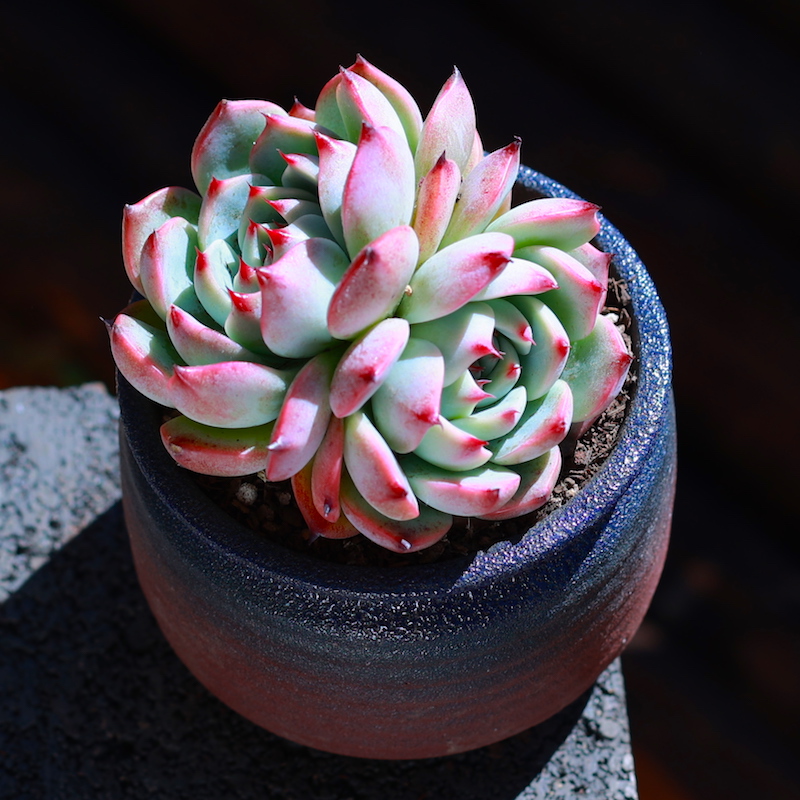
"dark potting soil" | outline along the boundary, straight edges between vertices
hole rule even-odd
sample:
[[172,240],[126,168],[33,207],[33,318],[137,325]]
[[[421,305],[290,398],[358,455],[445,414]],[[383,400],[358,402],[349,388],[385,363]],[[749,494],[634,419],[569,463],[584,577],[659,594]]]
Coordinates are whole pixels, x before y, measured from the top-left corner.
[[[455,518],[453,526],[443,539],[426,549],[410,553],[395,553],[379,546],[361,535],[346,539],[331,540],[312,534],[294,500],[290,480],[271,484],[264,479],[263,473],[235,478],[222,478],[193,474],[194,479],[206,495],[246,527],[278,544],[323,560],[353,565],[402,566],[435,562],[485,550],[500,541],[517,541],[536,523],[567,502],[596,474],[616,444],[632,398],[638,376],[638,360],[634,357],[628,376],[620,393],[593,425],[576,441],[568,439],[561,445],[563,462],[560,476],[549,500],[537,510],[521,517],[498,522],[468,518]],[[617,315],[618,324],[630,352],[636,354],[631,330],[630,297],[624,282],[612,275],[609,280],[607,304],[603,311]]]

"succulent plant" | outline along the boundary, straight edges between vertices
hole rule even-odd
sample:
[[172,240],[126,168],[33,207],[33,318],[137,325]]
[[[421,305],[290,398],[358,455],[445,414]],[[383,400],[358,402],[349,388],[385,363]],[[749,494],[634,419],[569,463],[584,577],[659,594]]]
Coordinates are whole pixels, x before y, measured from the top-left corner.
[[290,480],[299,507],[313,533],[338,539],[361,533],[384,547],[401,552],[428,547],[449,531],[454,515],[500,520],[531,512],[548,499],[562,466],[559,445],[572,427],[585,428],[605,409],[621,388],[631,360],[613,317],[603,313],[610,257],[589,243],[599,230],[596,205],[573,199],[544,197],[511,208],[511,192],[520,164],[520,140],[485,156],[476,128],[473,101],[457,69],[444,85],[424,122],[415,100],[400,84],[361,57],[326,83],[313,110],[297,102],[288,110],[260,100],[222,101],[201,130],[190,162],[197,191],[168,186],[124,210],[123,255],[128,277],[143,298],[125,309],[109,327],[113,353],[120,371],[142,394],[180,413],[162,424],[162,442],[178,464],[200,473],[230,477],[264,471],[268,481]]

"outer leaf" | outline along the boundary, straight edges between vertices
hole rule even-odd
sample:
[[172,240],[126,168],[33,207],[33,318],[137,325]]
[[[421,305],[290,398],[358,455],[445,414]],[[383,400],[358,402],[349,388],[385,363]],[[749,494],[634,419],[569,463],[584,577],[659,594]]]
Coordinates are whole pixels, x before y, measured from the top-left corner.
[[600,225],[597,216],[598,206],[584,201],[567,198],[543,198],[527,202],[513,208],[490,223],[485,230],[504,232],[513,237],[517,247],[526,247],[532,245],[550,245],[565,250],[576,248],[587,242],[599,232]]
[[503,506],[491,513],[483,515],[482,519],[497,520],[503,520],[529,513],[541,507],[549,499],[560,474],[562,460],[560,448],[556,446],[538,458],[509,468],[521,475],[520,486],[512,498]]
[[423,125],[415,157],[416,176],[419,180],[428,173],[443,153],[457,164],[463,175],[472,153],[476,130],[474,105],[470,94],[458,70],[455,69],[453,74],[444,85],[437,97]]
[[335,371],[331,387],[330,402],[333,413],[338,417],[346,417],[360,408],[379,388],[405,349],[409,336],[409,325],[405,320],[398,318],[388,318],[377,324],[353,343],[342,357]]
[[202,199],[195,193],[180,187],[166,187],[150,195],[134,205],[126,205],[123,212],[122,233],[122,249],[124,265],[129,279],[136,290],[143,294],[143,288],[139,278],[141,253],[145,242],[152,233],[173,217],[182,217],[192,224],[197,223]]
[[426,504],[443,512],[463,516],[479,516],[492,513],[511,499],[520,484],[520,476],[513,471],[500,467],[485,466],[466,472],[454,472],[434,466],[413,455],[402,457],[402,465],[417,496]]
[[168,387],[174,400],[174,406],[188,417],[204,424],[224,428],[237,428],[259,426],[272,421],[278,416],[286,391],[294,373],[249,362],[234,361],[186,367],[175,366]]
[[563,379],[570,385],[575,399],[574,421],[594,420],[608,405],[621,389],[633,357],[628,353],[625,343],[612,318],[607,315],[599,315],[594,329],[590,335],[575,343],[562,375]]
[[191,279],[195,258],[197,241],[195,227],[181,217],[172,217],[148,238],[143,247],[140,264],[140,278],[144,293],[159,316],[165,320],[170,305],[177,304],[193,313],[202,313],[202,309],[195,293]]
[[289,358],[302,358],[314,355],[330,344],[332,338],[327,327],[327,308],[336,286],[347,268],[349,260],[336,243],[327,239],[309,239],[298,244],[270,266],[258,270],[263,302],[261,329],[264,340],[273,352]]
[[560,443],[568,432],[573,414],[573,402],[572,393],[567,383],[559,379],[544,397],[528,403],[516,428],[506,436],[492,444],[494,454],[492,461],[497,464],[510,465],[519,464],[537,458]]
[[418,241],[414,230],[408,226],[400,226],[390,230],[362,249],[351,263],[334,293],[329,306],[327,319],[330,332],[335,338],[348,339],[392,313],[400,301],[417,264],[419,249]]
[[213,177],[220,180],[248,172],[248,162],[251,149],[265,126],[265,114],[287,115],[281,107],[271,102],[258,100],[222,100],[208,119],[197,138],[192,151],[191,164],[192,174],[199,191],[205,193]]
[[292,477],[292,490],[300,510],[311,532],[324,538],[337,539],[349,538],[360,533],[345,516],[337,514],[336,519],[330,519],[322,516],[318,511],[313,499],[313,474],[317,459],[315,459]]
[[342,503],[345,513],[359,531],[380,546],[396,552],[407,553],[426,548],[440,540],[452,526],[452,516],[425,506],[420,507],[420,514],[415,519],[398,521],[385,516],[370,505],[358,492],[349,476],[344,474],[342,486]]
[[465,178],[458,202],[455,207],[452,218],[442,241],[444,246],[484,230],[489,222],[495,217],[510,193],[519,170],[521,141],[517,139],[513,143],[483,158],[469,173]]
[[329,522],[336,522],[340,517],[340,490],[343,459],[344,437],[344,424],[342,420],[330,414],[327,430],[314,458],[311,476],[311,492],[313,505],[319,515]]
[[345,420],[344,462],[356,488],[361,495],[375,510],[391,519],[400,520],[409,520],[419,516],[419,507],[407,479],[388,445],[365,414],[358,410]]
[[307,362],[294,378],[286,394],[275,424],[269,447],[270,455],[266,469],[267,481],[281,481],[289,478],[305,466],[315,454],[324,437],[331,414],[329,402],[330,384],[336,362],[336,356],[328,352],[319,355]]
[[259,355],[245,348],[222,333],[201,323],[194,317],[174,304],[167,313],[167,328],[171,341],[185,363],[191,365],[215,363],[219,361],[260,361]]
[[162,405],[173,406],[172,395],[169,383],[175,365],[181,360],[171,343],[161,321],[146,301],[139,301],[118,314],[109,330],[112,354],[119,369],[126,378],[141,394]]
[[479,234],[454,243],[436,253],[419,267],[410,282],[410,293],[403,298],[398,313],[412,323],[420,323],[446,316],[466,304],[503,270],[510,259],[514,245],[511,237],[501,234]]
[[180,466],[201,474],[229,477],[253,474],[263,469],[267,458],[267,448],[273,424],[241,429],[224,429],[201,424],[183,416],[178,416],[163,424],[161,428],[161,438],[168,452]]
[[438,348],[430,342],[419,339],[409,339],[404,351],[372,398],[371,402],[375,424],[392,449],[398,453],[407,453],[417,447],[428,429],[439,421],[440,399],[444,374],[444,360]]
[[414,177],[413,160],[405,138],[389,128],[373,128],[365,123],[359,140],[358,149],[345,185],[342,209],[342,222],[345,241],[350,254],[358,253],[362,248],[392,228],[409,224],[412,215],[416,188]]

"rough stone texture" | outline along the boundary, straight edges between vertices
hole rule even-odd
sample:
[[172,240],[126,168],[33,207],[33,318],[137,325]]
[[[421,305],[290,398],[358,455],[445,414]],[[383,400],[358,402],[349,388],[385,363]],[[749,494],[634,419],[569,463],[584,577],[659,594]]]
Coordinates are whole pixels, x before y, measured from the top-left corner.
[[0,798],[29,798],[255,798],[331,800],[446,800],[450,798],[508,800],[591,798],[636,800],[637,795],[620,663],[611,666],[588,694],[548,722],[499,744],[470,753],[422,761],[383,762],[335,756],[292,744],[256,727],[228,710],[200,686],[172,653],[157,628],[136,583],[120,510],[116,450],[116,402],[98,385],[68,389],[15,389],[0,393],[0,643]]

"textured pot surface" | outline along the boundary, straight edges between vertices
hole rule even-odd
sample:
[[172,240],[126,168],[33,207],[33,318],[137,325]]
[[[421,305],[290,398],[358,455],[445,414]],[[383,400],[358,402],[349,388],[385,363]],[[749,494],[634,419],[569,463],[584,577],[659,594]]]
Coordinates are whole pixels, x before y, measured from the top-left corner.
[[[180,658],[215,695],[241,714],[268,729],[297,742],[347,755],[383,758],[423,758],[468,750],[506,738],[546,719],[578,697],[622,650],[641,622],[658,581],[667,548],[675,480],[675,431],[671,387],[671,354],[666,319],[651,280],[635,253],[613,227],[604,222],[600,246],[616,254],[615,267],[627,282],[635,316],[639,382],[619,444],[596,477],[570,503],[535,526],[517,543],[503,542],[473,557],[405,569],[366,568],[324,563],[278,547],[258,538],[207,500],[171,460],[157,435],[161,410],[121,381],[123,491],[126,517],[140,582],[159,624]],[[573,196],[567,189],[533,171],[523,171],[522,184],[548,195]]]

